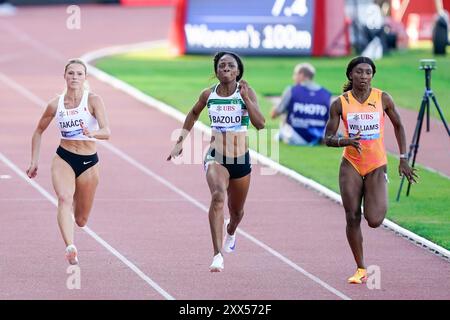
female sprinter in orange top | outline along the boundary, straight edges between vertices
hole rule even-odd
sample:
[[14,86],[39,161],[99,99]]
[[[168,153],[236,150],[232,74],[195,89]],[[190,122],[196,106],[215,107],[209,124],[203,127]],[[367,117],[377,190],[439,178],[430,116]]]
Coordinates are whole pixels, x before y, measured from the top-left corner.
[[74,228],[73,215],[78,226],[82,227],[86,225],[93,202],[95,193],[99,178],[98,161],[95,139],[109,139],[110,131],[102,99],[97,95],[85,89],[86,73],[86,66],[80,59],[72,59],[65,66],[64,76],[66,83],[66,92],[50,101],[39,122],[32,139],[32,158],[27,173],[30,178],[34,178],[37,174],[41,139],[43,133],[55,116],[61,140],[51,166],[52,181],[58,200],[58,210],[57,219],[62,236],[66,246],[65,256],[70,264],[78,264],[77,250],[74,244]]
[[[390,95],[378,89],[371,87],[371,81],[376,72],[375,64],[368,57],[355,57],[348,65],[346,73],[348,80],[343,89],[343,94],[332,103],[330,111],[330,117],[326,127],[325,138],[326,144],[331,147],[344,147],[343,157],[340,168],[339,179],[340,190],[346,215],[346,235],[357,265],[357,272],[348,279],[348,283],[362,283],[368,279],[363,257],[362,235],[360,227],[361,217],[361,204],[363,200],[364,215],[370,227],[376,228],[381,225],[385,217],[387,209],[387,175],[386,171],[387,159],[384,144],[384,133],[385,113],[389,117],[393,125],[400,153],[399,175],[404,175],[411,182],[415,182],[416,174],[409,166],[406,152],[405,133],[401,120]],[[340,118],[342,118],[345,128],[345,134],[343,138],[335,136],[339,126]]]

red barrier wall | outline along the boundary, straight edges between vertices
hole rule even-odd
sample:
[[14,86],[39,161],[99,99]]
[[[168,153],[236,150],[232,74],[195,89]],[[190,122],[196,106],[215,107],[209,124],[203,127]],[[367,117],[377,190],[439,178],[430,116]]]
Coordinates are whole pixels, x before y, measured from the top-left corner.
[[[417,33],[417,40],[430,40],[432,35],[432,30],[437,12],[436,4],[434,0],[409,0],[408,4],[401,19],[402,23],[409,32],[410,36]],[[396,10],[396,5],[400,5],[408,3],[404,0],[391,0],[392,13],[392,17],[398,20],[402,12],[400,8]],[[442,0],[444,9],[450,12],[450,0]]]

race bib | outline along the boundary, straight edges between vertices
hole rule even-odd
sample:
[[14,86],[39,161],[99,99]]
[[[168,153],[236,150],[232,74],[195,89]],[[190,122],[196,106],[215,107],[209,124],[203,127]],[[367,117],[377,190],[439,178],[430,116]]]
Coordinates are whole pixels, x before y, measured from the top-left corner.
[[225,128],[240,127],[241,125],[243,114],[240,105],[224,104],[219,104],[215,105],[211,105],[209,108],[209,115],[211,123],[211,127]]
[[368,113],[348,113],[347,116],[348,132],[350,138],[356,135],[360,131],[361,140],[374,140],[380,137],[380,112],[370,112]]

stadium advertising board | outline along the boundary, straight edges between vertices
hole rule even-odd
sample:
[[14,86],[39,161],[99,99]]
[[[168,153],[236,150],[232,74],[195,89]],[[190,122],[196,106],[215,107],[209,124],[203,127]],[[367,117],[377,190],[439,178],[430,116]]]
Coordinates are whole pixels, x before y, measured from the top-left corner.
[[249,0],[245,1],[239,0],[216,1],[206,0],[188,0],[186,6],[185,21],[184,25],[185,53],[207,53],[220,50],[231,50],[241,53],[270,55],[274,54],[291,55],[311,55],[313,46],[313,22],[315,6],[315,0]]

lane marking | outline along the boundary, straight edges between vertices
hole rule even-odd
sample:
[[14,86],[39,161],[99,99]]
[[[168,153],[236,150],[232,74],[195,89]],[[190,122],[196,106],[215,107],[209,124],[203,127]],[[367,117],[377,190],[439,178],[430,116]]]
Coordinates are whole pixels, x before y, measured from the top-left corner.
[[[142,279],[146,282],[161,295],[168,300],[174,300],[176,299],[163,289],[153,280],[149,277],[130,261],[103,239],[99,236],[91,229],[86,226],[81,228],[95,240],[99,243],[115,256],[133,271]],[[33,180],[32,180],[16,166],[16,165],[0,152],[0,160],[4,163],[20,177],[34,188],[49,201],[57,208],[57,199],[50,195],[46,190]]]
[[[85,225],[82,229],[109,251],[126,265],[158,292],[168,300],[175,300],[175,298],[168,293],[130,261],[119,252],[100,237],[91,229]],[[14,164],[0,152],[0,159],[17,174],[37,190],[57,208],[57,200],[48,193],[47,191],[34,181],[30,179]],[[36,104],[41,107],[45,107],[46,102],[22,86],[6,76],[0,73],[0,79],[14,89]]]
[[[134,87],[121,80],[110,75],[90,64],[94,60],[118,53],[126,53],[132,50],[136,50],[137,46],[143,49],[149,49],[162,44],[164,40],[149,42],[147,47],[142,43],[135,45],[113,46],[110,53],[106,47],[100,50],[89,52],[81,57],[88,62],[88,66],[91,74],[99,80],[130,95],[150,107],[158,110],[183,123],[185,119],[186,115],[175,108],[146,94]],[[254,151],[250,150],[251,157],[256,159],[259,163],[275,170],[295,180],[299,183],[316,191],[334,201],[342,205],[342,200],[339,194],[319,183],[302,175],[297,172],[282,165],[265,156]],[[450,251],[435,243],[416,234],[385,218],[383,221],[383,226],[392,231],[397,235],[400,235],[412,243],[417,244],[435,254],[440,255],[445,261],[450,261]],[[194,124],[194,129],[197,129],[206,134],[210,134],[210,128],[198,121]],[[442,177],[447,177],[444,173],[439,173]]]
[[20,42],[26,43],[37,51],[54,59],[61,62],[65,62],[67,60],[64,55],[41,42],[37,40],[32,38],[29,34],[21,30],[12,24],[5,21],[1,21],[0,26],[5,31],[11,34],[13,38],[14,38]]
[[[127,154],[108,142],[104,141],[97,141],[99,145],[101,145],[120,158],[133,166],[187,200],[202,211],[208,213],[208,208],[191,196],[151,170]],[[278,259],[285,263],[311,280],[342,299],[347,300],[351,300],[351,298],[328,284],[299,266],[292,261],[261,241],[252,236],[239,227],[236,232],[243,236],[253,243],[260,247],[271,254]],[[27,89],[16,82],[12,88],[21,87],[20,93],[27,91],[28,93],[25,97],[30,97],[34,96],[33,101],[43,101]],[[14,82],[13,80],[0,73],[0,79],[9,82]],[[28,178],[24,173],[20,173],[24,176],[28,179]],[[42,102],[37,104],[41,106]],[[50,197],[46,191],[41,188]]]

